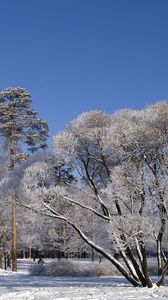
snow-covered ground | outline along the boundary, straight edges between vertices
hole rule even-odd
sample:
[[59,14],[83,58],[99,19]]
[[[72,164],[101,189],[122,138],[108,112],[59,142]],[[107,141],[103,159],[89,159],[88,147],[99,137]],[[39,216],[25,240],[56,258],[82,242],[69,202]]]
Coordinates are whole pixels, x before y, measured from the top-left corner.
[[59,300],[63,299],[70,300],[87,300],[91,299],[98,300],[133,299],[140,300],[157,298],[159,300],[164,299],[168,299],[168,287],[166,282],[164,287],[159,288],[155,287],[151,289],[143,288],[133,288],[124,278],[120,277],[97,278],[93,277],[87,278],[89,277],[60,277],[34,276],[30,276],[27,271],[28,266],[32,263],[28,260],[21,260],[19,263],[19,269],[17,273],[13,273],[9,271],[0,271],[0,300]]

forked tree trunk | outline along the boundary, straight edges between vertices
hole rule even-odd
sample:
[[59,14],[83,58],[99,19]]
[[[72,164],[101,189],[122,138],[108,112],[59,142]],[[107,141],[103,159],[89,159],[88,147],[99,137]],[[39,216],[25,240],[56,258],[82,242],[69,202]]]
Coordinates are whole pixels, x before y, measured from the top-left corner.
[[138,280],[143,284],[141,285],[146,286],[146,281],[145,277],[142,272],[139,265],[137,260],[134,255],[131,249],[128,245],[126,236],[123,233],[120,237],[122,241],[126,244],[127,244],[125,251],[121,250],[122,257],[128,268],[134,278],[134,279]]
[[138,278],[144,287],[147,285],[146,279],[144,275],[141,270],[136,258],[135,257],[132,252],[130,248],[131,247],[127,247],[126,251],[129,258],[130,258],[133,265],[135,269],[136,273],[138,277]]

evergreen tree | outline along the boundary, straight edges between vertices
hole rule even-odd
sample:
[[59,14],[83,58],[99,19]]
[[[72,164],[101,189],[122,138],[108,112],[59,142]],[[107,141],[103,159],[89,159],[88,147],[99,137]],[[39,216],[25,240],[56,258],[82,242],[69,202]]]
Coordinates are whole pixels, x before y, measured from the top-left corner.
[[41,148],[46,148],[46,139],[48,135],[48,127],[47,123],[40,119],[35,111],[30,107],[31,101],[31,96],[25,89],[21,88],[8,88],[0,92],[0,135],[4,136],[7,140],[8,146],[8,154],[9,166],[11,170],[15,164],[26,159],[28,155],[28,152],[33,152]]
[[[31,101],[31,96],[25,89],[21,88],[8,88],[0,92],[0,137],[5,138],[7,163],[6,170],[12,170],[16,164],[20,162],[25,160],[29,156],[28,152],[32,152],[36,151],[41,148],[47,148],[46,140],[48,135],[48,127],[47,123],[40,119],[35,111],[30,107]],[[16,193],[13,193],[12,198],[12,270],[17,272],[16,239]]]

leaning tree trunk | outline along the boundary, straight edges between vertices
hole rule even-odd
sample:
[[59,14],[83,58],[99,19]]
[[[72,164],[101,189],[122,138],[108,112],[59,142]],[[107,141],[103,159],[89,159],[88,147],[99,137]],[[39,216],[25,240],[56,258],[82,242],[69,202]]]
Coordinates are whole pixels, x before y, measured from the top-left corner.
[[130,247],[128,246],[127,239],[124,233],[120,236],[120,237],[123,242],[127,245],[125,250],[121,250],[120,253],[129,270],[134,278],[135,279],[141,282],[144,287],[147,285],[145,276],[143,274],[141,270],[137,260],[134,255]]
[[142,261],[142,269],[146,280],[146,284],[148,288],[150,288],[154,285],[153,284],[149,275],[147,260],[147,256],[145,246],[143,240],[141,240],[140,245],[142,256],[143,260]]
[[163,285],[164,280],[168,270],[168,262],[166,262],[163,269],[162,274],[156,284],[158,287],[162,285]]

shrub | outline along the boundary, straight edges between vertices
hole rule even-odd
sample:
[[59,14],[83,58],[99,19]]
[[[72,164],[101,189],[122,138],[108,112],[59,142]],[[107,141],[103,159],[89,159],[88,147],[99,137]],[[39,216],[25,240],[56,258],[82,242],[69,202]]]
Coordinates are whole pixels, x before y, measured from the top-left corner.
[[46,275],[46,271],[47,267],[46,265],[36,264],[38,265],[34,264],[32,265],[31,265],[29,269],[29,273],[32,275]]
[[35,264],[30,267],[29,272],[32,275],[43,275],[60,277],[65,276],[73,276],[80,277],[85,276],[89,277],[98,276],[96,277],[105,276],[110,276],[119,275],[119,273],[111,263],[107,262],[97,263],[99,262],[94,262],[94,263],[86,261],[81,261],[65,260],[64,259],[60,260],[54,261],[45,265],[35,265]]

